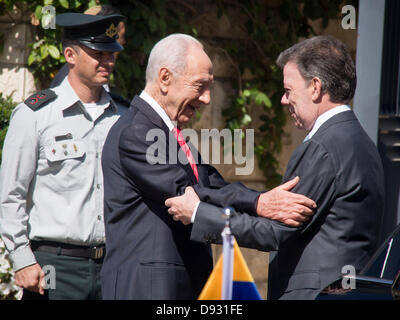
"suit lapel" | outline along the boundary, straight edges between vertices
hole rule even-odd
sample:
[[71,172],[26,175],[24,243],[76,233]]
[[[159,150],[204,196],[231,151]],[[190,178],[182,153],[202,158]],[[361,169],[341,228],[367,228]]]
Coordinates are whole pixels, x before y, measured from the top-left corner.
[[161,128],[165,133],[166,133],[170,132],[167,126],[162,119],[152,107],[145,101],[138,96],[135,96],[131,103],[131,108],[136,108],[146,115],[147,118],[157,127]]
[[282,183],[286,182],[290,179],[295,177],[298,174],[294,170],[294,168],[297,168],[297,164],[302,160],[305,152],[306,152],[308,145],[312,140],[317,139],[324,134],[327,129],[334,125],[341,122],[348,121],[358,121],[352,110],[348,111],[345,111],[335,115],[322,124],[320,128],[315,133],[312,138],[298,146],[294,151],[291,156],[288,163],[286,171],[282,180]]
[[[171,141],[173,143],[172,150],[177,153],[170,155],[171,158],[177,156],[177,160],[178,164],[186,171],[191,180],[192,184],[198,184],[197,180],[190,165],[187,161],[185,163],[181,163],[180,159],[186,159],[186,156],[179,144],[174,135],[169,129],[163,120],[151,106],[145,101],[138,96],[135,96],[131,103],[131,108],[136,108],[145,115],[151,121],[153,125],[163,130],[165,137],[168,137],[166,144],[166,151],[171,153],[169,145]],[[199,154],[192,144],[189,143],[189,147],[195,159],[198,159],[194,156]],[[199,173],[199,180],[201,181],[200,177],[205,175]]]

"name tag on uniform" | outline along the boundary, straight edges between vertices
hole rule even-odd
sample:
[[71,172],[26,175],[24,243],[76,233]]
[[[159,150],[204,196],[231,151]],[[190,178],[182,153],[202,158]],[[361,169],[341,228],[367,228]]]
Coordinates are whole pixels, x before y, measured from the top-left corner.
[[56,142],[64,140],[71,140],[73,137],[71,133],[66,133],[68,134],[57,136],[56,135],[55,140]]

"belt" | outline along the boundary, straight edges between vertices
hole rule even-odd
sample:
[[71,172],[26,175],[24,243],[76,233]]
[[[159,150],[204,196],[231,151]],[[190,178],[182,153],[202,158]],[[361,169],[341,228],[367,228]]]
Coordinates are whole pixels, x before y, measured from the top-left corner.
[[31,241],[31,247],[32,251],[38,251],[51,253],[59,255],[88,258],[93,259],[100,259],[104,257],[105,251],[105,246],[101,245],[92,247],[88,246],[84,246],[74,245],[56,242],[48,241]]

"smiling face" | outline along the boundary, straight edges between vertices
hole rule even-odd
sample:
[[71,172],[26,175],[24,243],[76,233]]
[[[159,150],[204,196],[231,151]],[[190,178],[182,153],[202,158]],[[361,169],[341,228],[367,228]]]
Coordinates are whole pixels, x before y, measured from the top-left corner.
[[196,109],[199,109],[202,104],[208,105],[210,102],[210,87],[213,80],[212,69],[212,64],[210,59],[200,46],[192,45],[188,51],[187,64],[185,70],[179,75],[175,73],[172,77],[170,85],[168,87],[168,100],[166,101],[165,108],[166,112],[172,121],[177,121],[178,126],[189,122],[195,113]]
[[102,85],[108,83],[111,72],[112,73],[115,63],[113,52],[106,52],[94,50],[82,45],[77,48],[71,48],[69,47],[65,49],[65,56],[67,61],[71,66],[70,72],[74,73],[79,80],[89,87],[101,86]]
[[311,130],[318,116],[318,108],[314,105],[312,97],[313,97],[313,87],[310,82],[305,80],[300,73],[296,64],[292,62],[288,62],[283,69],[283,76],[284,78],[283,83],[285,91],[281,99],[282,105],[288,106],[290,114],[294,121],[297,128],[307,130],[307,131]]

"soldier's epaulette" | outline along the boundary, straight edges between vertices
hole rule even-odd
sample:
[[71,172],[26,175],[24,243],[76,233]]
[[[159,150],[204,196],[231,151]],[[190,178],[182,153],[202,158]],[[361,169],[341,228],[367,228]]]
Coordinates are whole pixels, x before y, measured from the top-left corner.
[[109,92],[110,95],[113,100],[118,103],[128,108],[129,108],[130,104],[130,101],[126,99],[118,94],[114,92]]
[[46,89],[38,92],[34,94],[27,98],[24,102],[28,107],[35,111],[39,109],[55,98],[57,97],[56,93],[50,89]]

